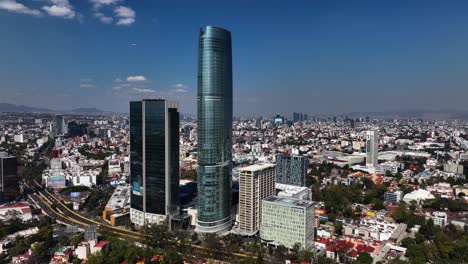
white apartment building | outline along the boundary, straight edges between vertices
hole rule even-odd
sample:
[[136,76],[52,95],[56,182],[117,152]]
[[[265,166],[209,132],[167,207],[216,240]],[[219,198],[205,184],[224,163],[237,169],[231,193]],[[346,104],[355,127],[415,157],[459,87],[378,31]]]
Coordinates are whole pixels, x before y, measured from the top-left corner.
[[443,227],[448,224],[448,220],[447,215],[445,212],[439,212],[437,211],[432,213],[432,219],[434,223],[434,225],[437,225]]
[[273,164],[259,164],[241,168],[239,171],[239,230],[242,235],[247,235],[249,236],[254,235],[258,232],[260,227],[261,203],[263,199],[275,195],[275,188],[276,166]]
[[272,245],[283,245],[290,249],[297,243],[299,243],[303,249],[309,249],[313,247],[314,243],[314,221],[315,207],[313,202],[303,200],[273,196],[262,200],[262,212],[260,234],[261,239],[266,243]]

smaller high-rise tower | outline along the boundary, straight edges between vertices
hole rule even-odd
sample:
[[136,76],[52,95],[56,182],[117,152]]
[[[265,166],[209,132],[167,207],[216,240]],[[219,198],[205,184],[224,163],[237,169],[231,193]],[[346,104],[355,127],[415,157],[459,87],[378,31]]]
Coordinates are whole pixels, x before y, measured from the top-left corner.
[[260,230],[261,203],[263,199],[275,195],[275,176],[276,172],[274,164],[256,164],[250,166],[244,167],[240,169],[239,178],[239,230],[242,234],[251,236],[256,234]]
[[0,152],[0,204],[11,202],[15,201],[15,200],[19,194],[19,181],[17,171],[17,158],[12,156],[6,155],[8,154],[4,152]]
[[177,216],[179,209],[179,113],[177,103],[160,99],[145,99],[147,100],[130,102],[130,167],[131,199],[130,220],[137,225],[152,224],[162,224],[171,216]]
[[68,131],[64,117],[61,115],[56,115],[53,120],[52,125],[52,129],[54,136],[63,135],[65,135]]
[[300,186],[305,186],[305,182],[309,161],[307,156],[285,155],[280,154],[276,156],[276,183],[286,184]]
[[368,130],[370,131],[366,131],[366,166],[370,168],[375,168],[378,164],[378,138],[379,140],[378,130]]

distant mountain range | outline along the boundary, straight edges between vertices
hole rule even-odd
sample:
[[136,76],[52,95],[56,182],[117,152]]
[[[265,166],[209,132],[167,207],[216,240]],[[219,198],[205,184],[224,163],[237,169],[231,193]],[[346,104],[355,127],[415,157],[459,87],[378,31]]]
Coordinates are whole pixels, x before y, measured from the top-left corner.
[[5,112],[28,113],[57,113],[80,114],[100,114],[111,113],[106,111],[105,111],[95,108],[80,108],[69,110],[53,110],[45,108],[32,107],[21,105],[17,105],[6,103],[0,103],[0,112]]
[[452,119],[468,120],[468,111],[458,110],[452,110],[448,109],[436,110],[412,109],[407,109],[405,110],[388,111],[376,112],[353,112],[344,114],[341,116],[347,116],[350,118],[364,117],[369,116],[370,118],[385,119],[413,119],[436,120],[454,120]]

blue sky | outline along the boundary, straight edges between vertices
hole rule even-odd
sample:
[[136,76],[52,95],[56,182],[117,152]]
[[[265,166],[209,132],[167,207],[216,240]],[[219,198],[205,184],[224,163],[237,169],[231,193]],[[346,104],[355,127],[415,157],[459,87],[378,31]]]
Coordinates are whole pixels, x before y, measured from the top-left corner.
[[143,98],[162,97],[179,100],[183,113],[196,113],[197,46],[199,26],[215,25],[231,30],[233,39],[234,109],[235,114],[268,115],[278,113],[289,114],[294,111],[330,114],[359,111],[382,111],[415,108],[457,109],[468,110],[468,1],[275,1],[240,1],[78,0],[0,0],[0,102],[4,102],[57,109],[68,109],[78,107],[97,107],[105,110],[128,111],[128,101]]

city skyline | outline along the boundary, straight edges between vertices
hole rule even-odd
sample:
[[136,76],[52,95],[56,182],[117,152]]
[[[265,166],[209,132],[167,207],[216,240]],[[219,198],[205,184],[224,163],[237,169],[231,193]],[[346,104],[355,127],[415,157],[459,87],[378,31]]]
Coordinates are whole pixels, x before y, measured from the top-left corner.
[[468,3],[461,1],[344,1],[240,1],[22,0],[0,0],[0,73],[0,231],[2,235],[0,263],[308,263],[394,264],[399,263],[461,263],[468,259],[468,91],[465,86],[468,50]]
[[468,110],[465,103],[468,94],[464,88],[463,73],[468,66],[465,61],[468,34],[464,28],[466,4],[459,1],[446,5],[432,1],[407,3],[400,1],[387,4],[369,2],[335,5],[329,2],[285,4],[275,1],[268,5],[263,2],[218,3],[208,2],[201,4],[186,2],[183,10],[173,3],[137,3],[126,1],[61,1],[60,12],[53,12],[51,1],[34,2],[2,0],[0,4],[0,33],[10,39],[0,44],[0,89],[3,102],[62,110],[81,107],[95,107],[109,111],[126,112],[126,104],[132,100],[160,97],[180,102],[181,112],[194,114],[196,110],[196,36],[199,25],[210,24],[230,29],[237,39],[233,43],[235,77],[234,82],[234,114],[239,115],[269,115],[279,112],[330,113],[334,114],[361,111],[389,111],[399,109],[445,109]]

